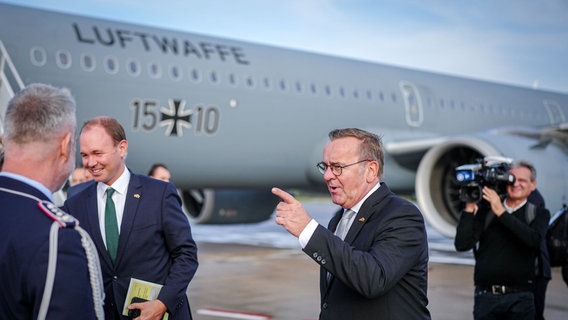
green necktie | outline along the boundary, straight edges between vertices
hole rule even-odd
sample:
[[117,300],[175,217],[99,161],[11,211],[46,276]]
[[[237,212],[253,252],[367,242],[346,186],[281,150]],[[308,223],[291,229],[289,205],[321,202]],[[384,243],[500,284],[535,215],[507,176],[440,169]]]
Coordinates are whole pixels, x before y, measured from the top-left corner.
[[112,199],[112,196],[115,190],[109,187],[106,191],[107,194],[105,210],[105,225],[106,241],[107,251],[109,252],[112,262],[114,262],[116,258],[118,243],[119,232],[118,227],[115,207],[114,202]]

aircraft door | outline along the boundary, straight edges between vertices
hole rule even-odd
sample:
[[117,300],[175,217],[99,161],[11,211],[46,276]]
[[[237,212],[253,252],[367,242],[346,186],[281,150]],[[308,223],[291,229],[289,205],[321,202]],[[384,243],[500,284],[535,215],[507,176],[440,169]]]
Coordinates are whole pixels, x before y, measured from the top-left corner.
[[551,124],[558,124],[565,123],[566,119],[564,114],[560,106],[556,101],[550,100],[543,100],[543,103],[547,111],[548,116]]
[[407,81],[401,81],[399,84],[403,98],[405,106],[405,116],[407,124],[412,127],[418,127],[422,125],[423,119],[423,108],[422,103],[419,92],[415,85]]

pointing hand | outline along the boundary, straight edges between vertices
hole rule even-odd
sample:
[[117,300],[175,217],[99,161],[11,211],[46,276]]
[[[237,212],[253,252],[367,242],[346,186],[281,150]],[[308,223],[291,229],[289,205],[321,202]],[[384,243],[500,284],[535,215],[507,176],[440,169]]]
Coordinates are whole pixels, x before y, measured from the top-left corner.
[[300,234],[312,219],[308,214],[302,204],[290,194],[278,188],[272,188],[272,193],[283,200],[276,206],[276,223],[283,226],[288,232],[297,237],[299,237]]

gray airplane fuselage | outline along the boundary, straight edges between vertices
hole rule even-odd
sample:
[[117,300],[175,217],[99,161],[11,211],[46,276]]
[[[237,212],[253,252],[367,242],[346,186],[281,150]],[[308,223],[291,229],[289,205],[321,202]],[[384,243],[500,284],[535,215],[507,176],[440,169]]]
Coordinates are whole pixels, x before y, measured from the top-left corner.
[[[383,180],[395,191],[416,193],[421,207],[425,215],[452,216],[447,222],[455,221],[455,212],[441,213],[449,198],[444,191],[454,165],[468,163],[476,156],[494,155],[527,159],[534,162],[539,172],[539,186],[552,212],[566,201],[568,172],[565,134],[568,110],[567,94],[518,87],[347,59],[195,34],[0,4],[0,39],[15,70],[24,83],[42,82],[69,88],[78,103],[78,124],[94,116],[107,115],[119,120],[126,129],[129,143],[127,165],[136,172],[145,173],[154,162],[165,162],[169,167],[175,184],[182,189],[231,189],[244,188],[268,190],[272,186],[323,190],[323,178],[314,165],[319,162],[330,130],[343,127],[359,127],[382,135],[386,151],[385,175]],[[547,135],[542,132],[549,129],[556,134],[549,144],[539,148],[533,147]],[[464,149],[475,151],[463,159],[452,151]],[[442,232],[451,236],[451,228],[439,221]],[[17,91],[16,82],[7,74],[4,79]]]

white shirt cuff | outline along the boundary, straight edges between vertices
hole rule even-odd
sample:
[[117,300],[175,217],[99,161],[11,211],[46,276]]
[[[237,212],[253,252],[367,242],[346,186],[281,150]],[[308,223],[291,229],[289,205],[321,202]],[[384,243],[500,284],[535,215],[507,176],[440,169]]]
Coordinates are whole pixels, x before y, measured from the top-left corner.
[[298,238],[300,244],[302,248],[305,248],[319,224],[313,219],[312,219],[307,226],[303,230]]

